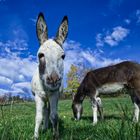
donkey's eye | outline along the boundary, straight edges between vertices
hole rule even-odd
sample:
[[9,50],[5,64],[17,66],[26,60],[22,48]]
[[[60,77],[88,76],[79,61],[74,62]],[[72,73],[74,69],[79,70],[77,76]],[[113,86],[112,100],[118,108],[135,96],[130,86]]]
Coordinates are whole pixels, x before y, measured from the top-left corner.
[[65,54],[64,53],[61,57],[63,60],[65,58]]
[[43,53],[39,53],[38,56],[39,60],[40,59],[44,57],[44,54]]

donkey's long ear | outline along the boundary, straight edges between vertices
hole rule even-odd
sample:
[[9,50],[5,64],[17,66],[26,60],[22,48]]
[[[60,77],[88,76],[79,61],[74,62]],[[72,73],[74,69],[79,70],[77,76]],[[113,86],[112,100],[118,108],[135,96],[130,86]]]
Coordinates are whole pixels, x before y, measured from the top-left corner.
[[38,16],[37,22],[36,25],[36,29],[37,35],[40,45],[42,45],[48,38],[48,32],[46,23],[44,17],[43,13],[40,13]]
[[60,26],[56,35],[55,41],[56,41],[61,47],[66,38],[68,33],[68,17],[66,16],[65,15],[62,21]]

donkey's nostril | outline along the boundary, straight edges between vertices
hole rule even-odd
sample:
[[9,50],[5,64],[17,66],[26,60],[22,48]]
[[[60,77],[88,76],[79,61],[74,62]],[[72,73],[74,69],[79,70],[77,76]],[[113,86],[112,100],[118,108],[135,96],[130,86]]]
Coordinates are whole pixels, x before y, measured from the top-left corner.
[[57,73],[53,71],[50,76],[49,79],[50,83],[54,83],[53,84],[60,80],[60,79]]
[[40,59],[44,57],[44,54],[43,53],[39,53],[38,56],[39,60]]
[[55,84],[56,82],[60,80],[60,79],[57,73],[53,71],[50,76],[47,76],[46,78],[47,82],[51,84]]
[[60,81],[61,79],[62,78],[58,78],[57,81]]
[[49,84],[53,84],[53,82],[52,78],[48,76],[46,79],[47,83]]

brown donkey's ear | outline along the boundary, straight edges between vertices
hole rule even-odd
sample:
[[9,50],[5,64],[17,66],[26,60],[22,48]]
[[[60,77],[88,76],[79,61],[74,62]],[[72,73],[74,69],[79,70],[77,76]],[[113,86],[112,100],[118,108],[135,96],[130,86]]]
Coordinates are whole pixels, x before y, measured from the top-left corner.
[[46,23],[44,17],[43,13],[40,13],[38,16],[37,22],[36,25],[36,31],[37,35],[40,45],[42,45],[48,38],[48,32]]
[[65,15],[62,21],[60,26],[56,35],[55,41],[56,41],[61,47],[66,38],[68,33],[68,17],[66,16]]

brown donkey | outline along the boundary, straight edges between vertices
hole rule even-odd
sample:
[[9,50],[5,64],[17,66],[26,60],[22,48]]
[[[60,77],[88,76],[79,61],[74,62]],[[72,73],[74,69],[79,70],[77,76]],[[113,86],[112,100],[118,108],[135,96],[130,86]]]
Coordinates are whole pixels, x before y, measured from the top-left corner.
[[133,121],[134,121],[138,122],[139,118],[140,100],[140,64],[134,62],[126,61],[118,64],[102,68],[97,69],[89,72],[87,74],[80,85],[75,95],[73,100],[72,107],[75,119],[80,119],[82,112],[82,103],[85,97],[85,96],[89,96],[91,100],[92,104],[93,114],[93,124],[96,124],[97,122],[97,112],[98,110],[100,114],[102,118],[103,117],[101,107],[101,101],[99,97],[97,96],[100,94],[104,94],[113,93],[125,87],[129,90],[130,95],[135,108],[134,107],[134,112]]

